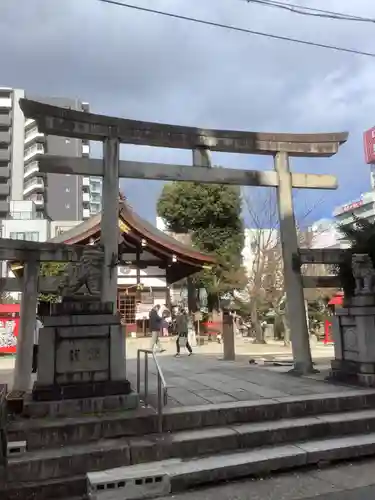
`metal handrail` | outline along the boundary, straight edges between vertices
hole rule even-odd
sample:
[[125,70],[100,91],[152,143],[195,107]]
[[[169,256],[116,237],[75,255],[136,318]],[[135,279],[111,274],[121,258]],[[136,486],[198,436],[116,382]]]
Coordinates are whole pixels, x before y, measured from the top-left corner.
[[155,353],[152,349],[138,349],[137,354],[137,392],[140,393],[141,385],[141,368],[140,364],[142,352],[144,355],[144,403],[148,406],[148,398],[149,394],[148,389],[148,378],[149,374],[148,365],[148,355],[152,356],[157,370],[158,390],[157,396],[158,430],[161,434],[163,431],[163,407],[167,405],[168,401],[168,388],[162,370]]

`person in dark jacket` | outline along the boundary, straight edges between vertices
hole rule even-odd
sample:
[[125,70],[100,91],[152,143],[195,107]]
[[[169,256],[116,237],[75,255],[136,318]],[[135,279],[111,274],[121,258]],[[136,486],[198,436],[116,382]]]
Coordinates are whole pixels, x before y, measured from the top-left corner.
[[192,353],[192,349],[189,343],[188,338],[188,316],[184,308],[180,308],[176,318],[176,325],[177,335],[176,346],[177,352],[175,356],[178,357],[180,356],[180,349],[181,345],[184,345],[188,351],[190,356]]
[[156,304],[151,310],[149,314],[149,329],[151,333],[152,337],[152,342],[151,349],[160,352],[166,351],[161,347],[159,337],[160,337],[161,329],[162,318],[160,314],[160,304]]

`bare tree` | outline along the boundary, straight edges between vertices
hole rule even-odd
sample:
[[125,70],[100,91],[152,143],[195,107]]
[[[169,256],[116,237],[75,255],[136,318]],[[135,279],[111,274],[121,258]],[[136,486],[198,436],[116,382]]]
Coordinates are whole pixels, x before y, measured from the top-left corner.
[[[277,205],[275,191],[269,190],[265,197],[243,195],[244,201],[250,221],[251,228],[247,233],[247,243],[250,254],[245,257],[248,279],[244,295],[249,302],[251,321],[257,343],[264,343],[264,337],[262,323],[266,313],[272,311],[275,316],[275,321],[282,321],[284,329],[284,340],[285,344],[290,344],[290,335],[286,312],[287,305],[284,287],[283,264],[279,228]],[[303,208],[302,212],[296,214],[296,224],[301,247],[311,247],[311,233],[303,230],[303,223],[317,205],[310,208]]]

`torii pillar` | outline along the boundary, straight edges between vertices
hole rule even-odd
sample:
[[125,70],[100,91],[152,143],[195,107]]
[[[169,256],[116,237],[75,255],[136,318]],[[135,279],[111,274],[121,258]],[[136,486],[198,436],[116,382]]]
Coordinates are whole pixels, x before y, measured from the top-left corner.
[[104,140],[103,147],[103,164],[104,168],[102,202],[101,233],[101,243],[104,248],[104,258],[102,274],[102,293],[101,298],[103,302],[109,302],[113,304],[113,314],[117,309],[117,280],[118,276],[117,272],[118,254],[118,213],[119,181],[119,156],[120,142],[118,137],[114,133],[114,137],[109,137]]

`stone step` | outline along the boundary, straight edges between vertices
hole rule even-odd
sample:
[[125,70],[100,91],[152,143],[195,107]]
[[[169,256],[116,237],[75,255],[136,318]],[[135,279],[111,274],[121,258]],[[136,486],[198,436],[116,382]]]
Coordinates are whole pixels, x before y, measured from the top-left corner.
[[[260,400],[206,405],[191,407],[165,408],[163,427],[165,432],[171,432],[209,427],[218,427],[236,423],[272,421],[287,418],[297,418],[318,415],[324,413],[331,413],[360,410],[370,408],[375,408],[375,391],[357,390],[335,393]],[[157,432],[157,418],[155,410],[151,408],[139,408],[138,410],[122,412],[113,412],[70,418],[50,419],[20,419],[10,423],[8,427],[8,441],[27,441],[27,450],[36,450],[40,448],[51,448],[65,445],[82,444],[106,438],[110,439],[122,437],[151,434]]]
[[186,459],[199,456],[218,454],[230,451],[241,450],[263,446],[317,439],[327,437],[375,432],[375,410],[363,410],[363,411],[334,414],[324,414],[314,417],[295,418],[272,421],[229,425],[224,427],[214,427],[134,438],[106,439],[83,445],[64,446],[63,448],[47,449],[28,452],[24,455],[8,458],[7,481],[19,484],[29,482],[37,478],[42,481],[80,475],[90,471],[98,471],[116,467],[127,466],[176,458]]
[[51,448],[68,444],[82,444],[107,438],[113,438],[125,436],[134,436],[157,432],[157,424],[156,411],[150,407],[118,412],[99,413],[94,415],[87,415],[79,417],[52,419],[43,418],[39,419],[28,419],[22,418],[9,422],[7,430],[7,441],[26,441],[28,451],[43,448]]
[[85,475],[77,477],[72,477],[56,480],[40,481],[36,481],[19,485],[15,483],[6,484],[4,489],[0,483],[0,496],[1,500],[60,500],[78,498],[82,499],[86,497],[87,489],[87,480]]
[[350,458],[367,456],[375,454],[375,433],[366,435],[358,435],[342,438],[306,441],[293,444],[258,448],[252,450],[228,454],[217,454],[213,456],[189,459],[174,459],[91,473],[87,474],[90,499],[95,500],[134,500],[142,498],[150,498],[177,492],[202,485],[254,476],[265,475],[270,473],[299,467],[315,465],[321,462],[345,460]]

